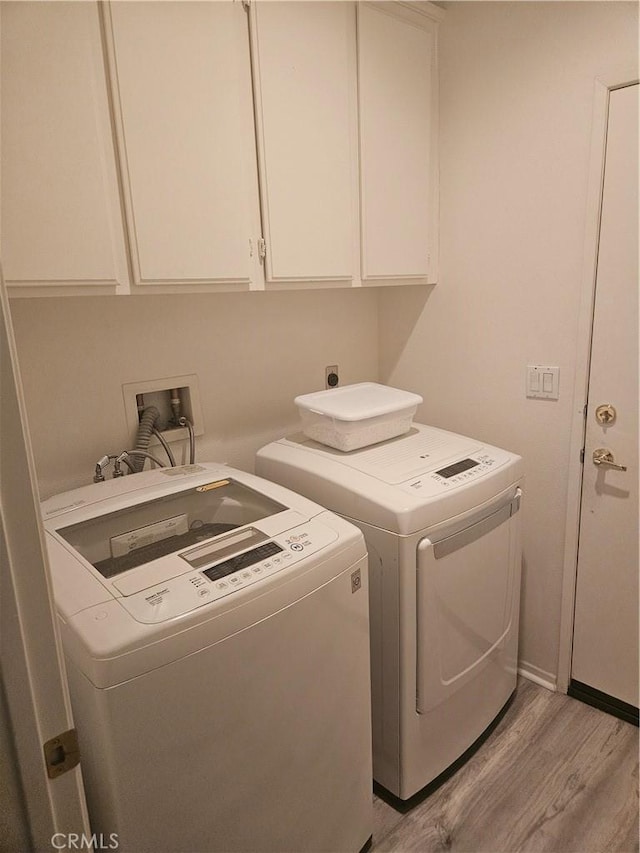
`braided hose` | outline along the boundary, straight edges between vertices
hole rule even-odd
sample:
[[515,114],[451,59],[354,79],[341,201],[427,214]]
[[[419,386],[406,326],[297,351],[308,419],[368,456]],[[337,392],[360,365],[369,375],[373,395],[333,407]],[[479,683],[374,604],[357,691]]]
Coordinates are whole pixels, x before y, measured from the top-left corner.
[[190,455],[190,463],[192,466],[195,462],[195,436],[193,426],[189,419],[183,416],[179,420],[178,422],[180,426],[186,426],[188,430],[189,435]]
[[154,427],[153,432],[154,436],[156,437],[163,447],[167,455],[171,467],[175,467],[176,463],[174,455],[167,441],[162,434],[158,429]]
[[[155,424],[160,415],[157,407],[151,406],[144,409],[138,429],[134,450],[142,453],[146,453]],[[142,471],[145,463],[145,456],[139,455],[133,458],[132,462],[133,468],[136,473]]]
[[[161,460],[157,457],[150,453],[133,449],[128,451],[124,451],[117,457],[116,464],[125,463],[131,473],[137,473],[133,464],[132,458],[136,456],[141,456],[144,460],[149,459],[161,468],[165,467]],[[113,476],[116,476],[115,471]]]

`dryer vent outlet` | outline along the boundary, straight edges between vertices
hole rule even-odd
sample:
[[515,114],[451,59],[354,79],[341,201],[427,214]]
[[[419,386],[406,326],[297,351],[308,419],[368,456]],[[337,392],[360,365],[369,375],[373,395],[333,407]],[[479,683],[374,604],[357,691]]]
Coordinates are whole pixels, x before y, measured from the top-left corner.
[[339,384],[339,380],[338,365],[330,365],[325,368],[325,388],[327,389],[337,387]]

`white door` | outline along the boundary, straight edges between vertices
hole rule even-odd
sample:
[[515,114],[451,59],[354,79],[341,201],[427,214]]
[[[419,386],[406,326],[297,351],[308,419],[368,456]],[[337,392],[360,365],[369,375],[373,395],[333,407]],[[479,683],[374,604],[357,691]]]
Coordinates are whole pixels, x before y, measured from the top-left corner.
[[[35,472],[27,428],[6,290],[0,273],[0,378],[2,391],[0,413],[0,605],[0,697],[7,701],[1,717],[7,716],[13,735],[13,750],[18,760],[18,768],[0,766],[2,786],[22,796],[26,813],[22,822],[18,812],[8,816],[11,834],[29,832],[33,849],[50,851],[57,845],[64,847],[64,837],[71,833],[89,834],[83,785],[79,764],[56,778],[49,778],[45,765],[43,744],[73,727],[61,649],[57,635],[39,512]],[[60,749],[55,760],[63,757]]]
[[610,95],[588,397],[574,629],[571,686],[585,686],[629,705],[638,707],[638,226],[638,84],[611,91]]

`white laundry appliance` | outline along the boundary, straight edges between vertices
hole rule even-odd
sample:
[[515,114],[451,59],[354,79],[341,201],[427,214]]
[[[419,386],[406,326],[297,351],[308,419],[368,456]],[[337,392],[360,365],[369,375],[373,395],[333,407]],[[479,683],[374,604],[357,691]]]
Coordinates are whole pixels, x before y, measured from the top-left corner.
[[257,452],[256,472],[311,498],[356,524],[364,533],[369,555],[374,780],[401,800],[407,800],[454,765],[468,748],[472,747],[504,708],[516,686],[521,563],[520,504],[523,470],[521,457],[473,439],[415,423],[407,434],[347,453],[318,443],[301,434],[273,442]]
[[367,573],[366,550],[361,532],[338,516],[282,487],[224,465],[200,464],[136,474],[71,491],[45,501],[42,510],[92,828],[108,840],[115,832],[121,853],[197,851],[360,851],[372,835],[372,791]]

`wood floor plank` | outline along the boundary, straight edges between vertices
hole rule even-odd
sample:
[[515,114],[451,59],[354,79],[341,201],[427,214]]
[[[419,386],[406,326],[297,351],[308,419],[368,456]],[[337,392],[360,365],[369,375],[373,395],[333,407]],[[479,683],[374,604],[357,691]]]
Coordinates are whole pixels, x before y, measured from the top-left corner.
[[638,729],[573,699],[522,680],[506,716],[476,754],[439,789],[395,823],[383,809],[377,811],[373,843],[372,851],[395,853],[439,853],[446,850],[455,853],[636,853],[638,849]]
[[381,839],[387,835],[399,824],[403,817],[402,813],[393,808],[381,799],[374,795],[373,810],[373,817],[375,829],[375,835],[374,840]]

